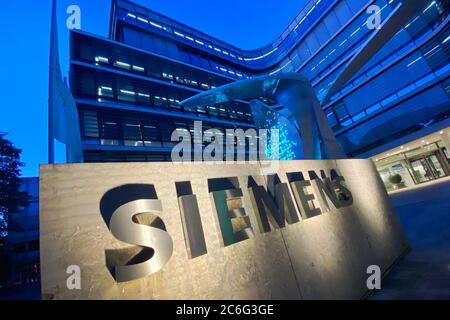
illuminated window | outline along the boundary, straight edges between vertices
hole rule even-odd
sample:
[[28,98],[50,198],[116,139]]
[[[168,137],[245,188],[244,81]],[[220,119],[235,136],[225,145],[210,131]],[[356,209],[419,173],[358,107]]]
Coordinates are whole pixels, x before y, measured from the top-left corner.
[[141,17],[138,17],[137,19],[142,22],[147,23],[148,23],[148,20]]
[[123,69],[129,70],[131,67],[131,65],[127,63],[119,61],[116,61],[114,64],[114,66],[119,67]]
[[146,70],[142,67],[133,65],[132,68],[134,71],[143,72]]
[[100,86],[98,89],[98,96],[103,97],[113,98],[114,97],[113,93],[113,89],[111,87],[107,86]]
[[96,56],[98,57],[95,57],[95,62],[108,63],[109,63],[109,59],[105,57],[100,56]]
[[160,25],[154,22],[150,21],[150,23],[151,25],[160,29],[163,28],[162,25]]

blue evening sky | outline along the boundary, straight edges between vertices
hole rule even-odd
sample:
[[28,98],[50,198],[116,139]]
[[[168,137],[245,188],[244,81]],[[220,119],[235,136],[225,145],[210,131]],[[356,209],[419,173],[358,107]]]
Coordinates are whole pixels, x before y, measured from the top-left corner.
[[[18,147],[22,149],[22,161],[26,164],[22,171],[23,176],[38,176],[38,164],[47,163],[47,128],[48,70],[51,6],[51,0],[13,0],[2,3],[2,19],[0,19],[0,38],[2,42],[0,54],[1,71],[0,76],[0,132],[8,132],[8,137]],[[307,0],[229,0],[223,1],[207,0],[136,0],[134,1],[174,19],[243,49],[253,49],[261,47],[277,37],[304,6]],[[67,76],[69,56],[69,39],[66,24],[67,15],[66,10],[69,5],[76,4],[81,8],[81,30],[106,37],[108,32],[110,0],[58,0],[58,26],[61,67],[65,76]],[[62,148],[56,149],[60,155]]]

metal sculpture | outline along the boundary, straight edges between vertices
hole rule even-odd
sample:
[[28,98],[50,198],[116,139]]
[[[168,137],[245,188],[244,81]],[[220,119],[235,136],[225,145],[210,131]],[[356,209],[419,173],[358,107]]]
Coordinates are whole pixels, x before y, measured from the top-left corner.
[[[324,159],[329,158],[334,159],[347,158],[336,139],[332,130],[329,125],[309,80],[297,73],[281,73],[270,76],[257,77],[228,84],[184,100],[181,105],[188,107],[199,107],[211,105],[237,100],[250,100],[251,108],[260,110],[267,108],[283,114],[297,129],[303,143],[299,145],[298,154],[301,154],[303,159]],[[276,101],[275,107],[267,105],[257,98],[264,98]]]

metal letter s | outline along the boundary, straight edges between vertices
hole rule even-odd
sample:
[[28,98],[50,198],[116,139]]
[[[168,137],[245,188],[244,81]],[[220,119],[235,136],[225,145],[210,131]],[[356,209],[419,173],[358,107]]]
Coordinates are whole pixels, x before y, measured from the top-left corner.
[[[173,244],[171,236],[166,232],[164,224],[158,216],[162,211],[161,201],[154,199],[139,199],[124,204],[115,210],[112,215],[109,225],[111,233],[119,240],[128,243],[144,247],[140,253],[135,253],[133,257],[120,259],[116,257],[109,263],[114,266],[116,282],[121,282],[133,280],[147,276],[160,270],[170,260],[173,250]],[[147,256],[141,254],[146,250],[151,252],[152,248],[154,253]],[[110,253],[125,251],[122,249],[109,250]],[[111,259],[113,255],[107,252],[106,259]],[[120,261],[121,264],[116,263]]]

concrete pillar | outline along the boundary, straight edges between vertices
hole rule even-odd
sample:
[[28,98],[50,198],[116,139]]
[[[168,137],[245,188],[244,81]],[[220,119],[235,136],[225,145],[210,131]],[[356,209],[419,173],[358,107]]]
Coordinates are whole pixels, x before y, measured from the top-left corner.
[[450,129],[448,129],[443,132],[445,133],[441,135],[441,138],[444,145],[449,153],[450,153]]
[[[450,129],[448,129],[444,131],[445,132],[441,135],[441,139],[448,153],[450,154]],[[444,163],[443,164],[443,168],[445,171],[446,175],[450,175],[450,164],[445,154],[442,150],[439,150],[439,152],[441,156]]]

